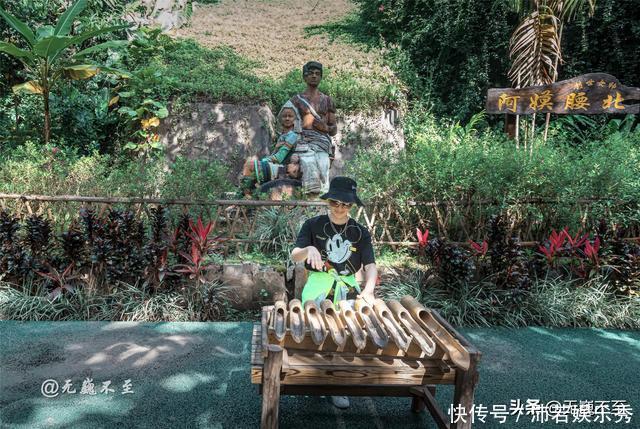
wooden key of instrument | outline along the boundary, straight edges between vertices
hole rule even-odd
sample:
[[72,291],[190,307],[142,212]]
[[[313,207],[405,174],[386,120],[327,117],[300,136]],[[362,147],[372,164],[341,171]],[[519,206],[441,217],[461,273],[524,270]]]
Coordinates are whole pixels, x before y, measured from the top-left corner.
[[307,300],[304,304],[306,319],[313,342],[319,346],[323,344],[327,335],[327,331],[325,325],[322,315],[315,302],[311,300]]
[[414,321],[409,312],[396,300],[392,300],[388,302],[388,307],[399,322],[413,337],[413,342],[417,343],[426,356],[432,357],[437,349],[434,341],[430,337],[415,320]]
[[339,304],[340,310],[340,314],[342,318],[344,323],[347,327],[348,331],[351,335],[351,338],[357,350],[363,349],[366,345],[366,335],[358,322],[355,312],[351,307],[347,301],[340,301]]
[[398,348],[400,350],[404,353],[406,353],[412,341],[412,336],[407,334],[403,328],[398,323],[387,306],[382,299],[376,299],[374,302],[373,308],[378,317],[382,322],[386,329],[386,331]]
[[290,334],[295,343],[302,343],[305,337],[305,319],[304,314],[300,300],[294,299],[289,302],[289,312],[288,314]]
[[366,331],[370,340],[375,348],[382,349],[388,344],[388,336],[383,326],[376,316],[374,310],[362,299],[357,299],[355,302],[356,313],[357,319]]
[[321,305],[321,307],[330,336],[331,339],[334,343],[338,351],[343,351],[347,341],[346,330],[339,313],[334,307],[333,303],[329,300],[324,300]]
[[470,363],[470,357],[469,353],[460,342],[455,339],[452,334],[447,331],[441,324],[437,322],[429,310],[422,305],[414,297],[406,296],[401,299],[402,305],[407,309],[416,321],[426,330],[432,334],[435,341],[448,353],[450,360],[463,369],[468,370]]

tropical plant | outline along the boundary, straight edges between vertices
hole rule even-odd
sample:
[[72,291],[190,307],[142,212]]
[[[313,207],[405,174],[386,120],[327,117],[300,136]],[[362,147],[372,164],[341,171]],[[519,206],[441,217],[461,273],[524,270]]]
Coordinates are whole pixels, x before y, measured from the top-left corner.
[[510,79],[514,85],[537,85],[553,83],[558,77],[558,63],[562,61],[562,55],[561,42],[563,25],[574,18],[579,10],[588,4],[592,16],[594,12],[596,0],[536,0],[530,1],[514,0],[513,4],[515,11],[522,12],[526,8],[525,4],[531,5],[532,9],[523,19],[512,35],[510,43],[510,56],[513,61],[509,74]]
[[75,288],[73,284],[73,280],[77,279],[81,276],[72,273],[74,267],[73,263],[69,264],[65,270],[61,273],[53,267],[49,266],[48,267],[49,272],[43,272],[37,271],[38,274],[53,283],[54,288],[48,295],[49,299],[54,300],[64,293],[66,291],[71,293],[75,291]]
[[[551,84],[557,80],[559,64],[563,61],[561,43],[564,23],[573,19],[579,10],[588,4],[591,17],[594,12],[596,0],[514,0],[513,5],[515,10],[519,12],[525,10],[525,4],[531,6],[531,10],[527,14],[511,36],[509,56],[513,62],[507,76],[515,87]],[[546,140],[550,114],[547,112],[544,136]],[[532,120],[535,121],[535,113]]]
[[127,25],[112,26],[86,31],[74,36],[70,35],[74,20],[87,7],[87,0],[78,0],[62,14],[54,27],[50,25],[42,25],[34,31],[19,19],[0,8],[0,14],[8,24],[12,28],[20,34],[26,43],[27,49],[20,48],[14,44],[6,41],[0,41],[0,51],[5,53],[19,60],[24,66],[24,72],[29,80],[13,86],[14,92],[24,91],[28,93],[41,95],[44,103],[44,140],[47,145],[50,139],[51,124],[49,100],[51,91],[59,80],[65,77],[74,80],[91,78],[101,71],[126,76],[124,72],[104,66],[100,66],[89,60],[89,56],[106,49],[118,47],[128,43],[122,40],[113,40],[101,43],[81,50],[82,43],[89,39],[128,27]]

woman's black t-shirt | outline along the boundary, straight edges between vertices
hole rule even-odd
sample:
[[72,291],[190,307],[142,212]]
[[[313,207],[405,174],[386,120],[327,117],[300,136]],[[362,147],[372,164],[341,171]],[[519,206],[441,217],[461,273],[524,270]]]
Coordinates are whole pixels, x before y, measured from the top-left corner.
[[[302,248],[312,245],[318,249],[324,261],[329,261],[330,265],[341,275],[355,274],[362,267],[375,262],[374,254],[369,231],[353,219],[349,218],[347,223],[342,225],[333,224],[330,220],[328,215],[322,215],[306,220],[297,237],[295,247]],[[305,266],[309,270],[316,271],[310,265],[305,262]]]

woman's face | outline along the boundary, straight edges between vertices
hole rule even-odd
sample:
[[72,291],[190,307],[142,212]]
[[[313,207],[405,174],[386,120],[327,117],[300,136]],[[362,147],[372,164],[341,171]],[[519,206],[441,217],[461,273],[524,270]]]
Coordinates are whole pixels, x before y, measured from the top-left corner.
[[294,126],[295,118],[295,114],[292,109],[287,108],[283,110],[280,117],[281,123],[284,128],[291,128]]
[[352,203],[345,203],[335,200],[329,199],[328,202],[330,212],[336,217],[341,218],[347,215],[353,205]]

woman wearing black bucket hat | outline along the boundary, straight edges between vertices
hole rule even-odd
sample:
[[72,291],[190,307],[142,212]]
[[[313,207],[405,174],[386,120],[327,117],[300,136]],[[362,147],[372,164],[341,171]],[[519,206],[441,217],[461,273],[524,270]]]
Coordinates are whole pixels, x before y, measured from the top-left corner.
[[[298,235],[295,247],[291,253],[292,260],[296,262],[305,261],[305,265],[310,273],[302,293],[302,301],[313,300],[319,305],[324,300],[332,297],[335,304],[342,300],[359,297],[370,303],[374,300],[374,289],[377,277],[377,270],[369,230],[348,216],[353,204],[363,205],[357,194],[357,184],[352,178],[338,176],[331,181],[329,191],[320,197],[329,202],[329,213],[309,219],[304,223]],[[365,284],[362,290],[356,281],[355,274],[364,266]]]
[[[369,231],[349,216],[349,211],[354,204],[363,205],[357,194],[357,184],[353,179],[346,177],[335,177],[330,183],[329,191],[319,197],[328,201],[329,207],[329,215],[320,215],[305,221],[298,235],[295,247],[291,253],[292,260],[296,262],[305,261],[305,266],[310,272],[302,293],[302,303],[312,299],[319,306],[323,300],[332,298],[335,305],[340,301],[359,297],[372,304],[374,300],[374,290],[377,278],[377,270]],[[349,408],[349,399],[344,396],[331,396],[331,402],[338,408]],[[354,275],[364,266],[365,284],[361,291]]]

